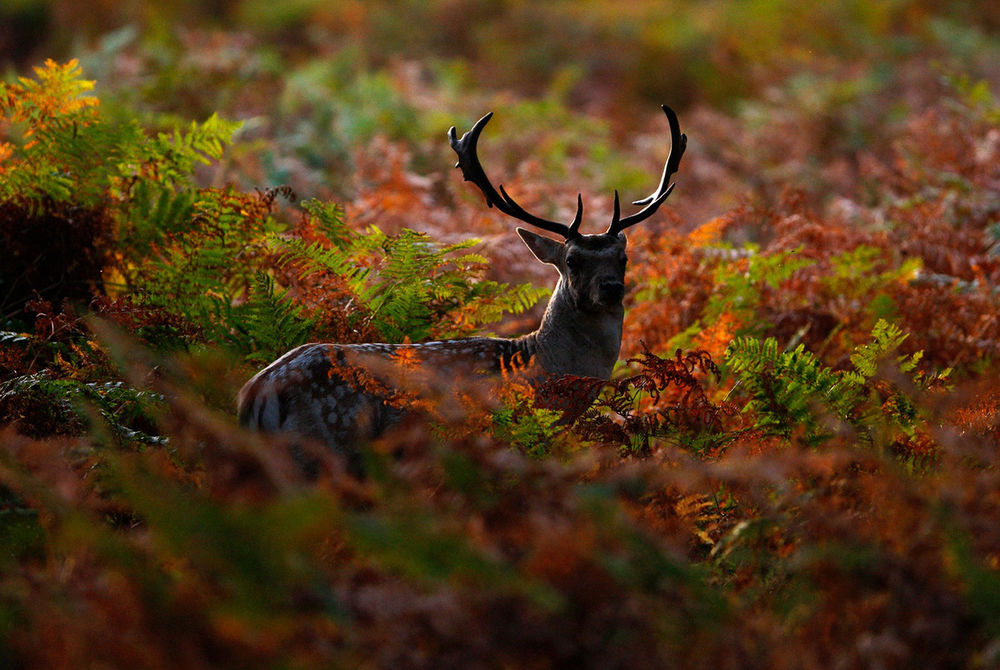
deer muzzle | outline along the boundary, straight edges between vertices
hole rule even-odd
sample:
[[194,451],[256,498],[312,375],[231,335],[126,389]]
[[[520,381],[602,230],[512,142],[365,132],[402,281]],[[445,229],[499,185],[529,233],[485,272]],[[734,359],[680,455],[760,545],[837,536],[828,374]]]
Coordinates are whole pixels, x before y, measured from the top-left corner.
[[601,281],[598,288],[599,292],[600,302],[607,305],[617,304],[623,300],[625,292],[625,286],[623,282],[616,279],[607,279]]

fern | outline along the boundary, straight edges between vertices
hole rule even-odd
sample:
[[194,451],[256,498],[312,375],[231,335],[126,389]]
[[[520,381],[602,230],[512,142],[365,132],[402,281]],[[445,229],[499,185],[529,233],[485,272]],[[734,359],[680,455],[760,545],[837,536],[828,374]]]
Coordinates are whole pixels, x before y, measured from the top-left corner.
[[562,413],[556,410],[532,407],[529,400],[508,397],[508,402],[492,412],[490,426],[493,437],[506,443],[533,457],[540,458],[551,454],[554,442],[559,435],[565,433],[565,426],[562,421]]
[[[832,273],[822,278],[822,284],[830,295],[844,296],[866,303],[870,312],[881,318],[894,316],[898,311],[888,288],[913,278],[922,265],[922,259],[918,257],[909,258],[897,265],[887,263],[885,250],[865,245],[861,245],[830,258]],[[891,267],[882,269],[886,264]]]
[[171,187],[189,184],[195,165],[218,158],[240,124],[212,116],[203,123],[192,122],[186,131],[175,129],[150,138],[134,118],[119,124],[101,116],[98,98],[86,94],[94,87],[94,82],[82,79],[82,71],[76,59],[62,65],[50,60],[43,67],[35,68],[36,79],[21,77],[17,83],[0,84],[0,153],[0,200],[27,200],[34,208],[43,207],[47,201],[89,206],[110,201],[127,203],[129,186],[138,180],[152,180]]
[[[98,99],[89,95],[94,83],[83,79],[77,61],[61,65],[49,60],[30,77],[0,87],[0,203],[13,227],[0,233],[16,257],[42,259],[30,267],[12,263],[0,271],[0,285],[12,304],[0,305],[5,310],[22,306],[31,290],[86,301],[92,285],[102,284],[111,294],[140,294],[144,303],[191,317],[202,327],[211,319],[213,299],[244,294],[253,277],[252,265],[243,261],[263,246],[258,240],[269,227],[267,213],[250,195],[190,187],[195,166],[219,157],[239,125],[213,115],[203,123],[193,122],[183,129],[156,116],[152,121],[172,129],[150,136],[134,117],[119,122],[102,115]],[[77,270],[64,280],[61,268],[68,264]],[[57,244],[43,237],[51,231]]]
[[358,236],[357,232],[347,226],[343,214],[343,207],[336,203],[319,201],[315,199],[304,200],[300,205],[307,215],[307,220],[315,225],[325,238],[335,247],[342,250],[348,247]]
[[[896,350],[908,336],[896,326],[880,318],[872,332],[872,342],[858,346],[850,357],[851,362],[856,369],[844,374],[856,383],[861,384],[876,375],[881,362],[892,352]],[[900,356],[896,358],[896,362],[901,372],[912,372],[922,356],[922,351],[909,356]]]
[[708,324],[716,323],[722,314],[728,313],[734,315],[740,324],[756,324],[752,328],[748,325],[743,326],[743,332],[758,332],[767,326],[758,317],[765,287],[776,289],[800,270],[813,264],[812,260],[802,257],[797,249],[766,255],[758,254],[751,248],[752,253],[744,260],[734,264],[726,263],[717,267],[713,281],[716,289],[704,308],[702,322]]
[[231,142],[234,134],[240,128],[241,123],[220,118],[217,114],[213,114],[203,123],[191,122],[184,133],[177,127],[171,132],[159,133],[153,142],[148,143],[148,152],[143,156],[145,169],[155,174],[159,181],[171,184],[187,184],[197,164],[206,164],[221,157],[225,146]]
[[347,228],[339,209],[311,201],[304,204],[311,222],[327,239],[314,241],[275,234],[269,236],[270,247],[280,255],[280,267],[295,266],[303,277],[320,272],[330,273],[340,278],[355,297],[359,307],[354,316],[374,328],[388,341],[423,340],[429,337],[452,337],[466,334],[483,324],[496,321],[506,313],[519,313],[528,309],[547,293],[528,284],[513,287],[481,278],[488,260],[480,254],[467,252],[479,242],[473,239],[449,245],[436,244],[427,235],[406,229],[391,237],[374,226],[361,233]]
[[[0,127],[4,132],[0,149],[0,200],[27,200],[37,207],[46,199],[61,203],[73,199],[85,206],[92,205],[108,182],[107,175],[121,159],[125,147],[137,145],[133,126],[115,133],[100,122],[97,98],[86,94],[94,88],[94,82],[81,79],[82,72],[76,60],[60,65],[50,60],[42,67],[35,68],[36,80],[21,76],[17,83],[0,84]],[[103,172],[104,179],[92,179]]]
[[218,322],[226,324],[233,330],[226,335],[226,340],[233,349],[241,349],[248,361],[265,362],[272,360],[281,353],[308,341],[315,325],[315,320],[305,315],[303,307],[292,303],[286,294],[278,293],[273,280],[266,272],[259,270],[256,274],[251,292],[245,303],[235,306],[224,300],[216,300]]
[[[141,243],[133,247],[123,270],[123,281],[130,292],[141,295],[143,304],[183,314],[209,337],[228,341],[232,326],[223,319],[231,313],[219,307],[220,303],[235,303],[251,293],[255,280],[257,259],[266,254],[266,236],[281,226],[269,215],[274,199],[280,191],[245,194],[230,190],[203,189],[195,193],[189,203],[188,196],[161,193],[149,211],[164,221],[164,229],[145,224],[139,227]],[[145,256],[138,255],[143,248],[148,249]],[[254,347],[246,343],[243,349]]]
[[137,256],[148,258],[157,252],[157,248],[164,243],[168,236],[181,232],[191,219],[197,194],[189,190],[182,190],[178,192],[157,182],[149,180],[142,180],[133,189],[129,208],[125,214],[125,219],[131,224],[131,251]]
[[86,383],[70,378],[54,378],[44,371],[39,373],[15,377],[0,384],[0,414],[22,423],[22,428],[39,437],[51,434],[82,434],[93,415],[87,409],[94,408],[112,437],[120,444],[163,444],[166,439],[154,432],[153,415],[165,400],[160,394],[132,388],[116,381]]
[[947,377],[949,370],[933,376],[926,376],[916,370],[923,353],[891,357],[907,337],[896,325],[880,319],[873,328],[870,342],[857,347],[850,358],[854,370],[837,371],[825,366],[801,344],[791,351],[780,351],[774,338],[760,340],[750,337],[737,338],[726,351],[729,368],[738,375],[750,398],[743,411],[757,415],[756,427],[772,433],[788,436],[795,430],[803,430],[805,441],[815,444],[831,437],[829,416],[850,425],[870,443],[907,441],[917,437],[920,414],[914,400],[894,385],[880,378],[879,374],[888,364],[894,373],[904,375],[919,388],[929,388]]
[[780,351],[776,340],[772,337],[762,341],[752,337],[741,337],[732,342],[727,351],[727,360],[731,370],[738,375],[751,398],[743,410],[757,415],[756,427],[786,435],[800,426],[805,429],[807,441],[816,442],[830,437],[816,409],[830,409],[838,419],[846,420],[858,400],[856,386],[843,379],[840,374],[822,365],[818,359],[801,344],[791,351]]
[[[718,404],[711,400],[706,385],[706,376],[718,377],[720,372],[710,354],[703,350],[683,352],[678,349],[673,357],[662,357],[653,353],[642,343],[643,351],[626,362],[638,365],[638,371],[606,384],[603,380],[568,378],[543,384],[538,395],[543,398],[558,398],[561,405],[588,407],[602,386],[606,389],[576,423],[574,428],[584,439],[617,444],[622,453],[644,455],[651,453],[657,441],[666,440],[694,453],[702,453],[723,447],[737,435],[724,430],[722,418],[735,412],[726,400]],[[621,418],[613,419],[609,412]]]

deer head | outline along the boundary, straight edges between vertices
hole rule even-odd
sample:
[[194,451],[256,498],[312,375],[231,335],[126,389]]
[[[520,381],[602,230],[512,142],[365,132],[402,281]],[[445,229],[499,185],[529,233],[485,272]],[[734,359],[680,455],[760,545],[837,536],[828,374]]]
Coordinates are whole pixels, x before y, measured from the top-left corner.
[[487,204],[514,218],[546,231],[560,235],[564,241],[560,242],[521,228],[517,229],[518,234],[538,260],[555,266],[560,272],[562,287],[580,310],[590,311],[620,308],[625,290],[624,278],[627,260],[624,230],[649,218],[669,196],[675,186],[668,182],[677,169],[686,147],[687,137],[681,133],[677,116],[670,107],[662,105],[671,130],[671,148],[657,189],[649,196],[632,204],[646,206],[630,216],[622,217],[619,195],[615,190],[613,216],[607,230],[602,234],[581,234],[579,230],[583,215],[582,196],[578,195],[576,215],[569,225],[541,218],[526,211],[507,193],[502,185],[495,189],[478,159],[477,144],[480,135],[492,116],[492,112],[487,114],[459,139],[453,126],[449,131],[449,141],[458,156],[456,167],[461,169],[465,180],[473,182],[485,196]]

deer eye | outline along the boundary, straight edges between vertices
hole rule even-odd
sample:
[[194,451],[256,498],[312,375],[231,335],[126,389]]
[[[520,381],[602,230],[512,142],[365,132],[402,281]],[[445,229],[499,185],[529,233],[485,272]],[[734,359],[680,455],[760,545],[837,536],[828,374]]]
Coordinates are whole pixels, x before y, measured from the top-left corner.
[[571,270],[576,271],[582,268],[583,263],[583,259],[579,256],[572,255],[567,257],[566,262],[567,267]]

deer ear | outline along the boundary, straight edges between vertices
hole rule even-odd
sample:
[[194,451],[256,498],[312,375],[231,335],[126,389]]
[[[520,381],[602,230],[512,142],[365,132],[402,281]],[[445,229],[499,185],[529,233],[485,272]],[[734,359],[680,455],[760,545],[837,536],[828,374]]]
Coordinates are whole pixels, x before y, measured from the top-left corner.
[[537,234],[526,229],[520,228],[516,228],[517,233],[539,261],[556,265],[561,257],[562,248],[565,247],[563,243]]

